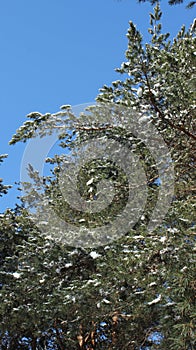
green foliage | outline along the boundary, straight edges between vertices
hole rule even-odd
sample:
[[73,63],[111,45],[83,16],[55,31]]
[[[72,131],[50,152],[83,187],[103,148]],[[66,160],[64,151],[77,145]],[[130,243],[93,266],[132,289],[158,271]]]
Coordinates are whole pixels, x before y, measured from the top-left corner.
[[[169,5],[175,5],[184,3],[184,0],[168,0]],[[150,2],[152,6],[153,5],[157,3],[158,1],[159,3],[159,0],[139,0],[137,1],[141,3],[144,2]],[[187,4],[187,8],[193,8],[193,7],[196,3],[196,1],[191,1]]]
[[[0,197],[4,194],[6,194],[7,193],[9,188],[11,188],[11,186],[9,185],[5,185],[3,184],[3,180],[4,179],[0,178]],[[0,163],[3,162],[3,159],[7,158],[7,155],[0,155]]]
[[[93,140],[99,136],[118,141],[131,150],[134,146],[135,152],[145,170],[148,188],[148,203],[137,224],[125,234],[107,244],[103,244],[95,249],[75,247],[53,239],[54,233],[49,229],[44,233],[31,219],[31,207],[35,208],[37,217],[45,204],[44,200],[49,197],[51,205],[62,217],[79,227],[91,227],[92,231],[104,221],[112,221],[126,204],[128,183],[125,172],[105,157],[98,160],[93,160],[80,169],[78,180],[78,188],[85,200],[93,201],[97,195],[97,185],[101,180],[108,179],[113,182],[115,194],[112,206],[98,213],[84,214],[73,209],[66,203],[58,186],[59,174],[68,154],[60,154],[46,160],[52,167],[52,175],[42,178],[30,165],[29,170],[32,183],[25,183],[26,196],[21,197],[21,205],[0,215],[0,256],[1,296],[0,315],[1,319],[0,334],[0,349],[14,350],[19,349],[46,350],[81,349],[162,349],[191,350],[195,348],[195,243],[195,224],[194,220],[195,204],[194,170],[195,160],[194,146],[195,142],[195,111],[194,107],[195,89],[195,23],[187,30],[183,26],[172,43],[168,33],[163,34],[161,30],[161,12],[158,4],[150,16],[150,28],[151,42],[143,45],[141,34],[131,21],[127,34],[128,44],[125,61],[117,71],[123,78],[103,87],[97,99],[101,104],[111,102],[118,106],[128,106],[137,112],[148,116],[161,134],[170,150],[175,168],[175,191],[169,211],[161,224],[152,233],[147,230],[148,221],[156,202],[160,187],[153,181],[158,177],[153,158],[141,141],[116,124],[113,128],[104,122],[100,110],[93,107],[80,118],[75,117],[70,106],[63,106],[58,113],[45,115],[35,112],[28,116],[29,120],[20,127],[11,140],[11,144],[28,139],[37,135],[44,137],[55,129],[59,129],[59,141],[63,150],[76,148],[86,141]],[[88,113],[95,117],[99,116],[99,124],[89,123]],[[73,157],[77,162],[77,152]]]

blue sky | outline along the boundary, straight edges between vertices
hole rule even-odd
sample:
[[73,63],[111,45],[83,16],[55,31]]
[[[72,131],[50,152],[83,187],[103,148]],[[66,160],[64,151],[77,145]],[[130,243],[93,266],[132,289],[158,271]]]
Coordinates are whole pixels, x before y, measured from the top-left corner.
[[[76,105],[93,101],[96,97],[100,88],[105,84],[109,84],[118,78],[118,74],[113,70],[121,65],[127,45],[127,40],[126,36],[129,20],[133,21],[143,34],[144,42],[148,41],[147,31],[149,18],[148,14],[153,8],[148,4],[138,4],[136,0],[16,0],[8,0],[0,2],[0,98],[1,114],[0,143],[0,154],[8,153],[9,157],[0,167],[0,177],[4,177],[4,183],[11,184],[20,179],[20,164],[26,144],[18,144],[14,146],[8,146],[9,141],[17,128],[25,121],[25,116],[32,111],[49,112],[56,112],[62,104]],[[168,5],[166,0],[162,0],[161,5],[163,12],[162,22],[164,31],[169,32],[174,36],[183,23],[188,27],[194,17],[194,11],[185,9],[185,5],[179,5],[172,7]],[[16,192],[13,188],[9,194],[0,199],[0,212],[9,206],[14,207]]]

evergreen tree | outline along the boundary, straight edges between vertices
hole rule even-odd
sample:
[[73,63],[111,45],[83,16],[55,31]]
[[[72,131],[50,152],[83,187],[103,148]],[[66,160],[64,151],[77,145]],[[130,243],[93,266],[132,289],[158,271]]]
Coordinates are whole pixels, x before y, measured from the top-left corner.
[[[194,146],[196,137],[194,132],[195,122],[194,97],[195,77],[195,23],[188,29],[182,27],[173,42],[169,40],[169,34],[163,34],[161,30],[161,12],[158,4],[150,15],[150,28],[151,42],[143,45],[141,34],[131,21],[128,31],[128,48],[126,54],[126,60],[117,71],[123,77],[109,86],[103,86],[97,99],[99,106],[93,106],[78,118],[74,116],[69,106],[62,106],[60,112],[52,114],[31,113],[24,125],[17,130],[10,143],[25,141],[37,135],[44,137],[55,129],[59,129],[59,141],[64,152],[46,160],[52,166],[52,175],[41,177],[30,165],[29,172],[33,182],[24,184],[27,195],[21,197],[21,205],[2,214],[0,223],[1,239],[1,305],[0,348],[12,350],[21,349],[65,349],[153,349],[186,349],[191,350],[195,348],[195,249],[194,220],[195,198],[194,171],[195,159]],[[40,226],[33,221],[30,209],[33,207],[38,217],[49,203],[58,216],[78,228],[81,235],[88,227],[96,240],[96,226],[109,223],[121,213],[128,200],[127,194],[129,186],[127,175],[123,169],[107,159],[107,154],[98,160],[91,160],[80,169],[78,181],[79,191],[86,201],[94,202],[98,196],[98,182],[106,180],[111,180],[115,193],[111,205],[98,212],[86,212],[71,208],[65,201],[59,186],[60,172],[68,156],[65,150],[70,149],[72,158],[77,163],[79,156],[74,151],[87,141],[92,141],[98,137],[120,142],[137,155],[145,169],[147,181],[147,203],[136,224],[124,234],[108,242],[103,239],[103,243],[96,247],[71,245],[54,238],[62,236],[63,232],[54,232],[55,226],[49,225],[45,231],[45,222]],[[157,172],[154,168],[155,162],[143,143],[119,124],[109,125],[104,120],[108,106],[112,106],[113,112],[129,108],[143,116],[153,124],[162,136],[170,151],[175,169],[175,187],[169,211],[162,222],[152,231],[148,230],[149,220],[157,201],[162,184],[157,184]],[[66,235],[71,238],[71,234],[67,228]]]

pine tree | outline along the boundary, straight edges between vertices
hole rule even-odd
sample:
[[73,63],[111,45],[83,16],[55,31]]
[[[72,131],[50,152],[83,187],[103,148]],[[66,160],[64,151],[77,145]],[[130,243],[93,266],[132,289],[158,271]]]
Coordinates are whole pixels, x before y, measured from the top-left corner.
[[[195,133],[194,89],[195,85],[195,23],[188,29],[182,27],[173,42],[169,40],[169,35],[161,32],[161,11],[157,4],[150,18],[151,43],[143,44],[141,34],[131,21],[127,33],[128,45],[125,61],[117,71],[122,78],[102,88],[97,98],[98,105],[92,106],[78,118],[72,112],[70,106],[62,106],[60,112],[53,114],[30,113],[28,119],[12,138],[11,144],[30,139],[38,134],[43,137],[55,130],[59,129],[59,139],[63,152],[46,160],[52,166],[52,175],[42,177],[30,166],[29,171],[32,182],[24,184],[26,195],[21,197],[21,205],[2,214],[0,224],[2,248],[1,253],[1,305],[0,348],[12,350],[21,349],[143,349],[195,349],[195,343],[195,249],[194,220],[195,198],[194,175],[195,155],[194,151]],[[107,152],[99,159],[92,159],[81,167],[78,176],[78,190],[88,204],[96,201],[99,195],[98,184],[102,181],[102,191],[108,188],[104,181],[109,180],[113,183],[114,195],[112,204],[98,212],[87,212],[70,207],[65,201],[58,182],[67,184],[66,172],[60,177],[62,167],[68,159],[67,148],[76,164],[81,160],[75,150],[98,137],[104,139],[120,143],[137,156],[146,172],[147,203],[136,223],[125,233],[107,241],[107,235],[97,247],[68,244],[61,240],[63,232],[59,232],[58,220],[48,225],[44,220],[40,226],[33,221],[30,209],[34,208],[37,218],[49,206],[61,218],[79,230],[81,240],[85,238],[85,230],[89,228],[96,242],[96,228],[110,223],[121,214],[128,201],[127,193],[129,185],[126,171],[107,159]],[[140,139],[124,129],[122,114],[120,123],[108,124],[106,116],[109,107],[109,113],[121,112],[129,108],[142,117],[144,125],[151,122],[162,136],[170,151],[175,170],[174,191],[168,213],[154,230],[149,231],[148,227],[151,215],[156,205],[162,184],[156,182],[158,176],[154,159]],[[66,235],[73,244],[72,234],[67,227]],[[135,119],[134,112],[129,118]],[[135,187],[143,185],[136,182]]]

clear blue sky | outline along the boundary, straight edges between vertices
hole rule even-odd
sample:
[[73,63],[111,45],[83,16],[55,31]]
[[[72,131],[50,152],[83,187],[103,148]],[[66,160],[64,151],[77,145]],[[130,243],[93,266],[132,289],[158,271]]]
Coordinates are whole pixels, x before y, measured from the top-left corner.
[[[56,112],[62,104],[76,105],[93,101],[97,95],[100,87],[104,84],[109,84],[119,77],[114,69],[120,66],[124,58],[127,42],[126,35],[129,20],[132,20],[143,33],[145,43],[148,39],[147,31],[148,25],[149,13],[153,8],[148,4],[138,4],[136,0],[27,0],[8,0],[0,2],[0,108],[1,117],[0,140],[0,154],[9,153],[9,158],[0,166],[0,177],[4,177],[4,183],[11,184],[20,179],[20,164],[22,155],[26,144],[19,144],[15,146],[8,146],[8,142],[15,131],[25,120],[25,116],[32,111],[49,112]],[[194,17],[194,10],[185,10],[185,4],[172,7],[167,5],[167,0],[162,0],[161,5],[163,12],[163,19],[164,31],[168,31],[174,36],[183,23],[189,26]],[[9,195],[0,198],[0,211],[9,206],[13,207],[15,202],[16,190],[10,190]]]

